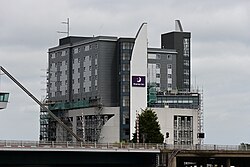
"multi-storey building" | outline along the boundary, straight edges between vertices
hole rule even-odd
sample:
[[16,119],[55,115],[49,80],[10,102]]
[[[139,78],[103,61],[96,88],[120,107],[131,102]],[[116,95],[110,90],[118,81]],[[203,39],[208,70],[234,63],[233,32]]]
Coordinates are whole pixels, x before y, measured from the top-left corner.
[[[199,111],[200,113],[200,94],[190,92],[190,33],[182,32],[173,32],[162,35],[162,48],[148,48],[147,33],[147,25],[145,22],[140,28],[135,38],[120,38],[107,36],[89,37],[67,37],[59,40],[59,45],[49,49],[48,86],[48,97],[46,100],[50,110],[54,113],[78,135],[86,142],[110,142],[129,141],[134,131],[136,115],[137,112],[147,107],[152,107],[157,114],[159,119],[162,133],[171,135],[165,142],[176,144],[194,144],[199,142],[196,134],[201,133]],[[73,140],[56,122],[49,118],[45,111],[41,111],[41,140]]]

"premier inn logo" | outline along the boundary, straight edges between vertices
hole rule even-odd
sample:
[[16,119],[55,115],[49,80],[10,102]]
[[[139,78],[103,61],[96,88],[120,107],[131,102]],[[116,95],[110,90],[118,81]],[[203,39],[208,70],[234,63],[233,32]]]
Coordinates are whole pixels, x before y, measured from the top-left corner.
[[132,76],[132,86],[135,87],[145,87],[145,76]]

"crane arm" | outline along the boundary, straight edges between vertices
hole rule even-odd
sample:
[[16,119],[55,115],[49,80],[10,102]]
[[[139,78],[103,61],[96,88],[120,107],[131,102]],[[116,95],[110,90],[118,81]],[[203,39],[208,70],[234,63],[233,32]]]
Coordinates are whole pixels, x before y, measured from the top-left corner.
[[6,74],[4,75],[6,75],[20,88],[29,96],[45,111],[47,111],[51,117],[57,121],[62,127],[74,137],[75,137],[77,141],[81,141],[83,140],[79,137],[66,125],[50,110],[43,104],[31,93],[18,81],[6,70],[1,66],[0,65],[0,70]]

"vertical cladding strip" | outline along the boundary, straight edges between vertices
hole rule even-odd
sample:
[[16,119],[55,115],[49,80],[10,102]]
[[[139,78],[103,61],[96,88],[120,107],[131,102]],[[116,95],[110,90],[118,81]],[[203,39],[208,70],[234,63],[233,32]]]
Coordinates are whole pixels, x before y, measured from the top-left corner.
[[[136,111],[141,111],[141,109],[145,109],[147,106],[147,24],[143,23],[138,32],[136,36],[134,47],[132,53],[131,62],[130,83],[130,135],[130,139],[132,139],[135,129]],[[133,77],[131,76],[141,77],[145,78],[144,83],[145,81],[144,86],[136,87],[138,86],[133,86]],[[140,80],[139,83],[142,79],[138,79]]]

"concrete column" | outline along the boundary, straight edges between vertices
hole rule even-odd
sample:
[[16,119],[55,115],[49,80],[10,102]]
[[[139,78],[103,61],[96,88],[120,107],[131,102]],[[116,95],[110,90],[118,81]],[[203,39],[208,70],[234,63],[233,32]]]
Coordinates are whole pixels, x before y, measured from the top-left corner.
[[174,157],[171,162],[170,165],[170,167],[176,167],[177,162],[176,161],[176,157]]
[[226,162],[226,167],[230,167],[231,165],[231,161],[229,157]]

